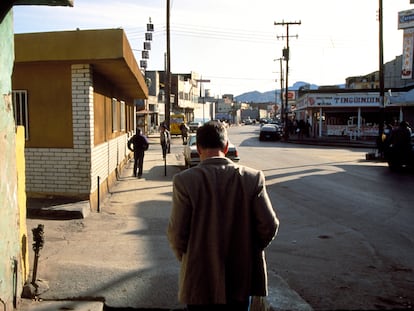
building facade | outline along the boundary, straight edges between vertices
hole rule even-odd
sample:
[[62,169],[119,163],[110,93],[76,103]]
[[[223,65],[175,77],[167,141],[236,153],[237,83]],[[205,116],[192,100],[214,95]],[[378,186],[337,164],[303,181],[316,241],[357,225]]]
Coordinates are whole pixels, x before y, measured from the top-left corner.
[[308,120],[312,126],[313,136],[348,136],[353,139],[363,139],[378,136],[380,124],[384,123],[395,125],[404,120],[414,125],[414,79],[401,79],[402,59],[400,55],[392,61],[384,64],[384,98],[380,98],[379,81],[379,71],[362,76],[346,78],[346,89],[331,89],[305,90],[299,93],[299,97],[291,108],[296,120]]
[[[173,74],[171,76],[171,83],[170,114],[184,114],[187,121],[191,121],[197,118],[196,113],[200,108],[202,104],[200,101],[200,86],[197,81],[200,75],[194,72],[189,73]],[[146,71],[145,75],[150,80],[148,105],[150,114],[153,114],[151,122],[158,122],[157,126],[165,120],[165,71]]]
[[67,197],[90,201],[91,209],[96,209],[99,200],[98,193],[102,197],[116,179],[116,174],[126,162],[130,153],[127,147],[127,141],[135,129],[135,99],[147,99],[148,90],[143,76],[137,64],[123,29],[109,29],[107,30],[94,30],[22,34],[15,36],[16,59],[13,75],[13,100],[16,121],[26,127],[26,194],[31,197],[44,196]]

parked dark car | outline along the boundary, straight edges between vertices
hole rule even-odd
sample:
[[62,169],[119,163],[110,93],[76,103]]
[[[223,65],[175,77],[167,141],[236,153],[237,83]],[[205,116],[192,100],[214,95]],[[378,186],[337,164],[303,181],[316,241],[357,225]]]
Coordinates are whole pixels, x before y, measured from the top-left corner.
[[[199,155],[197,151],[196,140],[196,136],[195,134],[191,134],[188,139],[183,151],[185,162],[185,167],[189,167],[197,165],[200,161]],[[234,162],[238,162],[240,160],[237,149],[233,144],[229,142],[228,154],[227,152],[226,156]]]
[[245,125],[251,125],[256,123],[256,120],[255,119],[251,119],[250,117],[245,119],[242,121]]
[[259,140],[261,141],[270,140],[277,141],[275,140],[280,140],[282,135],[281,128],[276,124],[264,124],[260,129]]

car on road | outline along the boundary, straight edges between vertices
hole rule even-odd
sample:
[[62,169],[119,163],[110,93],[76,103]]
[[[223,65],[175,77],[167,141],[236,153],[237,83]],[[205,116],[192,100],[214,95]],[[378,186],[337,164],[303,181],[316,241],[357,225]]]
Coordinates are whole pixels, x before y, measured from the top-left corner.
[[268,124],[270,121],[270,119],[265,118],[261,118],[259,121],[260,125]]
[[250,117],[248,118],[247,118],[242,121],[244,124],[245,125],[251,125],[256,123],[256,120],[255,119],[251,119]]
[[190,129],[190,132],[196,132],[199,127],[201,127],[202,123],[200,122],[190,122],[188,125]]
[[[188,138],[187,143],[184,147],[183,154],[184,154],[185,166],[189,167],[197,165],[200,161],[199,155],[197,151],[196,140],[196,136],[195,134],[191,134]],[[229,146],[228,153],[225,155],[234,162],[238,162],[240,159],[239,157],[237,148],[233,144],[229,142]]]
[[276,124],[265,124],[260,128],[259,139],[260,141],[271,140],[275,141],[281,139],[282,133],[281,128]]

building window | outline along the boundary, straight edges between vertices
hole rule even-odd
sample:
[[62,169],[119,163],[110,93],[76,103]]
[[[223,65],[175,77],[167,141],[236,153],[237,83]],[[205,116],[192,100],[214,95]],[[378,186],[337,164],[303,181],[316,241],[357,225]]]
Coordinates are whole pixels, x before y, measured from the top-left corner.
[[120,115],[121,119],[121,131],[125,131],[126,127],[126,119],[125,102],[123,101],[120,102],[121,106],[120,108],[121,112],[120,110],[121,117]]
[[112,133],[117,132],[118,128],[118,122],[117,104],[117,100],[113,98],[112,101]]
[[29,129],[28,118],[28,110],[27,95],[27,91],[25,90],[15,90],[17,91],[12,91],[12,100],[14,112],[14,117],[16,125],[20,125],[25,127],[25,139],[28,140],[29,136],[28,127]]

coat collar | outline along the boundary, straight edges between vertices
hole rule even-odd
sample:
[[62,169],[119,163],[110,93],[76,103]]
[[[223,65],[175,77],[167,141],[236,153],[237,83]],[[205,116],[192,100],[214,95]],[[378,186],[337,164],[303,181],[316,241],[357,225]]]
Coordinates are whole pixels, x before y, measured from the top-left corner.
[[216,156],[218,157],[211,157],[204,160],[200,162],[200,165],[229,165],[234,164],[231,160],[226,157],[222,157]]

